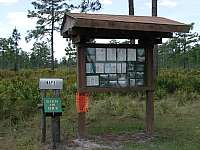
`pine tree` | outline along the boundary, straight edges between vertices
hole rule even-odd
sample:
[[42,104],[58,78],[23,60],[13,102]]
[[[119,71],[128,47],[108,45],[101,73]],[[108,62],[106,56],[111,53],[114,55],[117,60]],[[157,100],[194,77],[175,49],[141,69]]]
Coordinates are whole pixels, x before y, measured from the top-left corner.
[[19,61],[19,54],[20,48],[18,48],[19,44],[18,45],[20,38],[21,40],[21,36],[17,29],[15,28],[12,33],[12,38],[11,36],[13,43],[13,45],[15,53],[15,63],[14,70],[17,71],[19,70],[19,64],[20,66]]
[[37,0],[33,2],[32,3],[33,7],[34,5],[35,11],[28,11],[28,17],[31,18],[37,18],[37,25],[35,30],[28,31],[28,35],[26,38],[27,42],[28,41],[33,38],[38,39],[40,39],[47,38],[45,39],[51,42],[51,67],[53,71],[54,69],[54,53],[53,44],[54,40],[53,35],[54,35],[54,31],[59,31],[64,13],[68,12],[72,9],[76,8],[80,8],[83,12],[90,10],[97,10],[101,8],[101,4],[100,4],[99,0],[93,1],[87,0],[83,0],[80,5],[76,6],[69,4],[66,3],[66,0]]

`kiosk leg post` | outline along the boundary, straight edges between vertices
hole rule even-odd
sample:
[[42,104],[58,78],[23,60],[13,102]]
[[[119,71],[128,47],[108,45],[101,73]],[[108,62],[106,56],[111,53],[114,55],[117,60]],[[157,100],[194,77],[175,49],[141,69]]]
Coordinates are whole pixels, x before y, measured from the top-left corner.
[[146,106],[146,133],[150,136],[152,136],[154,131],[154,105],[153,96],[154,92],[150,91],[147,91],[146,93],[147,97]]
[[86,113],[84,112],[82,112],[78,114],[78,137],[81,139],[85,138],[86,131],[86,127],[85,123],[86,119]]

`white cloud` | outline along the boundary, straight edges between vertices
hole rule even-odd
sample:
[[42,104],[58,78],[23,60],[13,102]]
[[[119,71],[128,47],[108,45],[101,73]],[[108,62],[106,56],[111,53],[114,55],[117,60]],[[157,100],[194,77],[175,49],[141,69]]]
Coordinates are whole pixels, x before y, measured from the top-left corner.
[[159,4],[161,5],[159,6],[162,6],[172,8],[177,6],[177,2],[174,0],[161,0]]
[[58,60],[65,56],[65,52],[64,49],[66,48],[67,44],[66,38],[63,38],[60,34],[59,32],[55,32],[54,37],[54,48],[55,58],[58,58]]
[[16,3],[20,0],[0,0],[0,5],[1,3],[5,4],[14,3]]
[[99,1],[103,4],[112,4],[112,0],[101,0]]
[[7,17],[7,19],[10,21],[8,21],[10,25],[18,27],[23,27],[32,28],[36,25],[36,21],[35,19],[31,19],[27,17],[27,13],[25,12],[12,12],[8,14]]

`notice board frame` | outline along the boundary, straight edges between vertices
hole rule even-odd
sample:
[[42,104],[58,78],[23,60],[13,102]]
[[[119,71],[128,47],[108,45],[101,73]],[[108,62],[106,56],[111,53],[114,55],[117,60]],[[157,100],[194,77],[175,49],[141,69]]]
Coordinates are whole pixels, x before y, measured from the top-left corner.
[[[148,51],[152,49],[152,44],[104,44],[88,43],[84,43],[82,44],[78,44],[77,47],[78,57],[77,68],[77,76],[78,90],[81,92],[124,92],[143,91],[154,91],[154,85],[150,84],[148,84],[149,76],[148,78],[149,72],[148,74],[149,70],[151,73],[151,65],[149,69],[148,65],[150,61],[152,61],[153,58],[148,53],[150,52]],[[142,48],[145,50],[145,54],[144,71],[145,72],[144,75],[145,75],[144,80],[144,85],[142,86],[124,87],[90,87],[86,86],[86,58],[85,60],[86,53],[86,49],[89,48],[131,48],[135,49]]]

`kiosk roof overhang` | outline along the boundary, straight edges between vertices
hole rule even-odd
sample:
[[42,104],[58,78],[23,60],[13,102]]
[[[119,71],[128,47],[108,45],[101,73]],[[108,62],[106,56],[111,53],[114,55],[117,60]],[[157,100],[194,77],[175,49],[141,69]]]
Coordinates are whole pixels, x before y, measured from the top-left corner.
[[88,38],[142,38],[146,37],[163,38],[172,37],[172,33],[175,32],[189,32],[189,25],[172,20],[165,18],[161,17],[143,16],[137,16],[119,15],[97,14],[74,13],[69,13],[71,14],[65,14],[61,29],[61,35],[66,38],[71,38],[77,36],[75,35],[88,36]]

